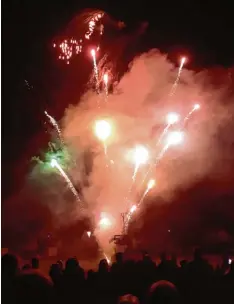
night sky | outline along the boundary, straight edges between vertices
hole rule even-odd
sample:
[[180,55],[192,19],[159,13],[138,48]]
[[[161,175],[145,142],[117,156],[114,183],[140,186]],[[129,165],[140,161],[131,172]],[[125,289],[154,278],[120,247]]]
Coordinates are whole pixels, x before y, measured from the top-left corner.
[[7,198],[22,187],[30,165],[29,161],[32,156],[45,147],[49,139],[46,133],[44,110],[48,110],[58,119],[62,118],[64,109],[71,103],[75,102],[72,88],[78,88],[81,94],[92,66],[87,62],[82,65],[83,72],[70,87],[70,96],[58,96],[56,90],[69,74],[75,73],[75,67],[68,68],[54,57],[52,45],[53,39],[63,31],[72,18],[85,8],[97,8],[105,11],[117,20],[123,20],[126,24],[125,36],[131,35],[140,28],[143,23],[148,25],[138,41],[131,46],[125,53],[123,61],[126,65],[136,54],[153,48],[157,48],[164,52],[168,53],[172,61],[182,53],[188,54],[191,59],[187,67],[196,70],[212,67],[219,67],[230,68],[234,63],[234,40],[231,1],[216,2],[211,0],[203,1],[194,0],[188,1],[71,1],[30,1],[4,0],[2,6],[3,20],[2,43],[2,80],[2,191],[3,199]]

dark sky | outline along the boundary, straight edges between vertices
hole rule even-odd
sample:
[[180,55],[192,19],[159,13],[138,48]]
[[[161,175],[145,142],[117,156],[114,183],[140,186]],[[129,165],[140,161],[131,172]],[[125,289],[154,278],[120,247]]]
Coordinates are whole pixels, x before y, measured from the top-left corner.
[[188,1],[77,1],[62,0],[57,1],[5,0],[2,5],[3,19],[2,44],[2,52],[3,56],[2,63],[2,88],[3,92],[2,97],[2,183],[3,197],[7,196],[23,182],[27,168],[29,158],[45,145],[48,139],[45,133],[43,110],[48,109],[60,119],[67,104],[59,101],[54,93],[55,89],[63,80],[67,72],[54,58],[51,48],[53,38],[66,28],[67,24],[81,9],[94,7],[106,11],[117,20],[123,20],[127,25],[128,30],[133,31],[142,22],[147,21],[149,24],[139,47],[131,50],[132,54],[155,47],[167,52],[173,57],[176,52],[184,50],[190,54],[193,60],[191,67],[197,69],[213,65],[230,66],[234,63],[234,41],[231,2],[225,0],[221,2],[192,0]]

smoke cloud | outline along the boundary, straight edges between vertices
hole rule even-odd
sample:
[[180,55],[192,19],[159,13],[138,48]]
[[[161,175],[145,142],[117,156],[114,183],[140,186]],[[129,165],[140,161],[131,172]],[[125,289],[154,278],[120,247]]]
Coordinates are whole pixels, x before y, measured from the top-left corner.
[[[98,238],[102,246],[107,246],[108,240],[115,234],[120,234],[122,229],[121,214],[128,211],[131,206],[137,204],[146,188],[146,184],[142,183],[144,176],[150,166],[146,165],[140,166],[134,184],[132,178],[134,167],[131,157],[131,150],[138,144],[148,147],[151,161],[160,153],[162,147],[156,147],[157,141],[166,125],[165,118],[168,112],[177,112],[183,120],[197,102],[201,105],[201,109],[192,113],[184,128],[185,136],[184,142],[180,146],[170,147],[158,165],[153,169],[148,177],[156,179],[157,185],[148,195],[154,196],[159,195],[169,202],[173,199],[174,193],[179,189],[185,189],[198,182],[205,176],[226,170],[220,160],[225,152],[226,146],[221,152],[219,138],[220,130],[231,121],[233,110],[230,106],[221,102],[224,97],[224,88],[216,89],[208,82],[206,73],[195,73],[184,68],[174,95],[168,96],[177,76],[178,68],[168,61],[167,57],[155,49],[134,59],[127,72],[109,95],[107,100],[104,92],[98,95],[92,90],[88,90],[83,96],[77,106],[71,106],[66,110],[63,120],[63,134],[65,142],[77,152],[78,164],[85,160],[79,156],[79,151],[91,150],[93,154],[92,169],[86,177],[89,182],[82,189],[83,198],[91,215],[94,219]],[[94,134],[94,122],[99,119],[108,120],[112,126],[112,133],[106,144],[107,154],[102,142],[98,141]],[[102,232],[98,226],[100,218],[103,211],[111,218],[112,226]],[[81,174],[75,170],[72,174],[72,179],[82,183],[77,177]],[[181,123],[171,129],[181,129]],[[140,208],[145,208],[143,203]]]

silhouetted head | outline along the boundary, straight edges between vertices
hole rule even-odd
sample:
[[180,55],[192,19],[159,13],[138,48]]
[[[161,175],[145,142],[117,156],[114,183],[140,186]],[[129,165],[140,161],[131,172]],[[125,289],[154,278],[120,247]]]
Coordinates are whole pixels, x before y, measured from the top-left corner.
[[23,264],[22,270],[30,270],[31,269],[31,265],[29,264],[25,264],[24,266]]
[[122,263],[123,261],[123,254],[121,252],[117,252],[119,253],[116,253],[116,262],[118,263]]
[[106,259],[102,259],[101,261],[100,259],[99,266],[99,270],[97,271],[102,272],[108,272],[108,264]]
[[1,261],[2,273],[4,276],[8,276],[10,277],[16,275],[18,268],[18,261],[17,257],[11,254],[6,254],[2,256]]
[[188,264],[187,260],[181,260],[180,263],[181,268],[183,268]]
[[166,253],[164,252],[162,252],[160,256],[160,258],[162,262],[166,261]]
[[125,295],[120,297],[118,301],[118,304],[138,304],[140,303],[137,297],[132,295],[133,294],[127,294]]
[[16,279],[14,296],[18,303],[25,303],[23,304],[32,303],[49,303],[53,302],[53,286],[50,280],[37,273],[35,273],[31,272],[31,273],[22,274],[17,277]]
[[78,269],[79,265],[79,264],[76,258],[70,258],[66,261],[66,265],[65,270],[68,271],[74,271]]
[[39,269],[39,259],[35,257],[33,259],[32,257],[31,264],[33,269]]
[[164,303],[162,304],[178,303],[178,293],[176,288],[175,285],[168,281],[163,281],[163,280],[155,283],[150,287],[148,299],[148,304],[159,304]]
[[200,248],[195,248],[194,253],[194,260],[200,260],[202,257],[202,253]]
[[50,268],[49,274],[52,279],[54,279],[62,274],[62,272],[59,265],[56,263],[57,264],[52,264]]
[[59,266],[62,271],[63,269],[63,261],[62,260],[58,260],[57,263]]

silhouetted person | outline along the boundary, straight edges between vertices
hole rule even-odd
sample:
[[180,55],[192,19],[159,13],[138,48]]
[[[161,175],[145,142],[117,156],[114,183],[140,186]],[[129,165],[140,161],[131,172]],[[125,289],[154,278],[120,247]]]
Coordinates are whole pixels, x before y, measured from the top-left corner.
[[149,292],[147,304],[174,304],[179,302],[179,295],[177,290],[174,284],[170,283],[172,282],[162,280],[155,283],[151,286]]
[[31,272],[31,273],[22,274],[17,277],[15,281],[14,288],[14,302],[12,303],[19,303],[30,304],[34,303],[43,304],[47,303],[49,304],[54,303],[54,296],[53,285],[51,281],[40,274]]
[[18,261],[17,257],[11,254],[6,254],[2,256],[1,261],[1,268],[2,274],[1,272],[2,282],[1,281],[2,289],[2,299],[3,303],[11,303],[12,300],[14,280],[17,274],[18,270]]
[[22,270],[25,271],[30,270],[31,269],[31,265],[29,264],[25,264],[24,266],[23,264]]
[[32,258],[31,263],[32,269],[37,270],[39,269],[39,259],[35,257],[36,258]]
[[127,294],[125,295],[120,297],[118,301],[118,304],[140,304],[140,303],[137,297],[132,295],[133,294]]

